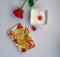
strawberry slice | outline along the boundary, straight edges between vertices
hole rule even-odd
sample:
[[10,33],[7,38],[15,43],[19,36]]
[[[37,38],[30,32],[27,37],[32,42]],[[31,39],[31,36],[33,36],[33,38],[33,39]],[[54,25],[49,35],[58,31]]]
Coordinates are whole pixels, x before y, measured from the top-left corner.
[[30,33],[28,28],[26,27],[24,32],[26,33]]
[[35,31],[37,30],[37,27],[33,26],[32,25],[32,30]]
[[8,35],[12,36],[14,32],[11,30],[10,30],[8,34]]
[[19,23],[17,27],[19,29],[23,27],[21,23]]
[[26,52],[26,48],[22,48],[21,50],[22,52]]
[[18,43],[17,39],[12,40],[17,44]]
[[42,15],[38,16],[38,20],[42,20],[44,18],[41,16]]
[[35,46],[35,44],[33,40],[29,40],[27,41],[30,45],[30,49],[34,48]]

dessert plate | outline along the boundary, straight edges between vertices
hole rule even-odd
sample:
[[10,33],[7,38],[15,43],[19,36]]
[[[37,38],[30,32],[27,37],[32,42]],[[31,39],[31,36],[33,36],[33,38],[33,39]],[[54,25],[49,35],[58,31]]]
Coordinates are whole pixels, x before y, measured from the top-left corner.
[[29,50],[35,47],[35,44],[30,34],[30,32],[28,28],[23,26],[20,22],[19,24],[18,24],[8,31],[8,35],[15,44],[19,51],[23,53],[24,53]]
[[30,21],[31,19],[30,23],[33,25],[42,25],[47,24],[48,11],[46,10],[45,10],[38,8],[32,8],[31,11],[31,17]]

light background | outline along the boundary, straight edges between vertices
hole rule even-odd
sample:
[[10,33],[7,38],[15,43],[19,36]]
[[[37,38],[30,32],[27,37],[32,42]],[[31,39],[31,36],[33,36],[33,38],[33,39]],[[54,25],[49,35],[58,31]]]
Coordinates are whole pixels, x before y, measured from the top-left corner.
[[[48,20],[47,25],[43,25],[38,27],[38,30],[34,32],[35,31],[32,31],[30,23],[30,18],[29,17],[31,8],[29,6],[27,2],[24,8],[25,11],[24,18],[21,20],[13,15],[12,13],[13,9],[17,8],[19,5],[20,7],[23,2],[22,0],[0,0],[0,57],[60,57],[59,54],[59,45],[60,47],[59,43],[60,44],[59,42],[60,38],[59,40],[60,36],[60,5],[59,7],[60,3],[60,0],[40,0],[37,2],[36,3],[34,7],[39,7],[45,9],[49,10],[48,11]],[[18,23],[20,22],[25,26],[29,27],[29,28],[31,32],[31,34],[34,40],[35,40],[36,46],[35,48],[29,51],[22,55],[20,53],[13,43],[9,38],[7,34],[7,31],[12,27]]]

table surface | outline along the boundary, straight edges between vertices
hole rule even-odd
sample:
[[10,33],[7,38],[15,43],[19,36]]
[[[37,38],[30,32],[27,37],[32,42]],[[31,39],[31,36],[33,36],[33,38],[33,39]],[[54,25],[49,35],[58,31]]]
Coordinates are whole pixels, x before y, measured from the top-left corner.
[[[35,2],[35,6],[33,7],[40,7],[42,9],[47,9],[48,11],[48,21],[46,25],[42,25],[38,26],[38,30],[34,32],[33,30],[32,32],[30,21],[30,17],[29,19],[30,15],[30,11],[31,9],[28,4],[29,3],[26,3],[24,8],[25,12],[24,17],[22,20],[16,17],[12,14],[12,11],[19,6],[22,6],[20,5],[24,2],[21,0],[0,0],[0,57],[59,57],[59,42],[60,34],[59,36],[60,32],[60,18],[59,20],[60,16],[59,17],[60,13],[60,9],[59,7],[60,3],[60,0],[38,0],[38,2]],[[20,53],[13,43],[9,38],[7,34],[7,31],[12,27],[18,23],[20,23],[20,22],[25,26],[29,27],[29,28],[31,32],[31,34],[36,44],[36,47],[33,49],[29,51],[22,55]]]

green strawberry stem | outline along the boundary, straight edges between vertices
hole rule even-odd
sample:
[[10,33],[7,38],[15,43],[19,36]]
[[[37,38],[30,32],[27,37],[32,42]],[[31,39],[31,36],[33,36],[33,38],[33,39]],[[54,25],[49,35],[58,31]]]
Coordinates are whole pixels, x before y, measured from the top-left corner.
[[23,9],[24,6],[27,1],[28,0],[25,0],[23,4],[20,8],[21,9]]

